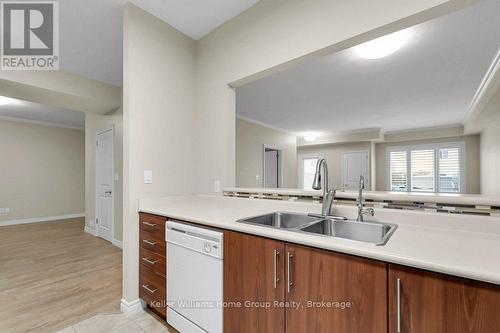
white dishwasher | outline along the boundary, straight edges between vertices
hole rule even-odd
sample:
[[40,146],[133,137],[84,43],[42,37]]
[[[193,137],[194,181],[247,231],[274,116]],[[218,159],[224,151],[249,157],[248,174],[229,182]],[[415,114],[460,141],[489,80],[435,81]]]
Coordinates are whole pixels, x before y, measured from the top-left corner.
[[223,328],[223,233],[172,221],[168,221],[166,234],[167,248],[167,322],[181,333],[223,333]]

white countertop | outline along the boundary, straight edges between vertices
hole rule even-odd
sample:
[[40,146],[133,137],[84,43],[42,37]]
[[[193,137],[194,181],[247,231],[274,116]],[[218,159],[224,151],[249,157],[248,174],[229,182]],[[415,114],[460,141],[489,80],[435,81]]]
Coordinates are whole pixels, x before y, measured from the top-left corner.
[[[363,195],[365,199],[377,200],[410,201],[434,203],[441,203],[463,205],[500,206],[500,197],[496,196],[488,196],[476,194],[431,193],[405,192],[366,191],[364,190]],[[228,187],[222,190],[226,192],[237,192],[258,193],[277,194],[291,196],[307,196],[322,197],[322,191],[318,191],[314,190],[310,191],[292,188],[271,189],[261,188],[250,188]],[[336,198],[341,198],[356,199],[358,195],[358,191],[342,191],[338,190],[336,193]]]
[[[236,220],[276,211],[303,212],[319,212],[322,205],[310,203],[238,198],[203,195],[191,195],[139,200],[139,211],[160,215],[175,219],[272,238],[285,241],[404,265],[492,283],[500,284],[500,262],[497,257],[500,252],[500,217],[491,217],[406,211],[376,208],[375,217],[369,220],[398,224],[398,228],[385,246],[377,246],[370,244],[317,235],[307,234],[241,223]],[[333,209],[335,214],[351,217],[356,217],[356,207],[339,206]]]

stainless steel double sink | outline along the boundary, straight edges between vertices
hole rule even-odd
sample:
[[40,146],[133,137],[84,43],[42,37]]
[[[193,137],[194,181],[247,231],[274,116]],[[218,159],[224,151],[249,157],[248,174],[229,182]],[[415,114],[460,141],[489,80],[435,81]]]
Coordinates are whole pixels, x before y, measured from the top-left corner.
[[292,231],[326,236],[331,237],[371,243],[378,245],[385,245],[396,229],[398,225],[386,223],[366,222],[361,222],[349,220],[342,220],[312,216],[305,214],[282,212],[276,212],[257,216],[243,219],[236,221],[242,223],[264,226]]

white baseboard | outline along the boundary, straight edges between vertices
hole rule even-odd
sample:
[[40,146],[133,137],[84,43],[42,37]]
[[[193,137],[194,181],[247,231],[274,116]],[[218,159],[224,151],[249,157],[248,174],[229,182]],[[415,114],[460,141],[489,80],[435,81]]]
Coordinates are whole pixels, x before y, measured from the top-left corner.
[[97,230],[95,229],[96,228],[91,226],[85,225],[84,231],[89,234],[94,235],[92,236],[97,236]]
[[121,300],[120,309],[124,314],[131,314],[143,311],[143,307],[142,303],[139,299],[129,302],[122,298]]
[[85,217],[85,213],[81,213],[77,214],[73,214],[54,216],[37,218],[19,219],[7,221],[0,221],[0,226],[5,226],[23,224],[33,223],[44,222],[59,220],[78,218]]
[[[87,225],[85,225],[84,231],[89,234],[93,236],[98,236],[97,233],[97,229],[94,227]],[[123,249],[123,245],[122,241],[116,239],[112,239],[111,244],[121,249]]]
[[123,246],[122,241],[116,240],[118,239],[113,239],[112,242],[113,245],[121,249],[123,249]]

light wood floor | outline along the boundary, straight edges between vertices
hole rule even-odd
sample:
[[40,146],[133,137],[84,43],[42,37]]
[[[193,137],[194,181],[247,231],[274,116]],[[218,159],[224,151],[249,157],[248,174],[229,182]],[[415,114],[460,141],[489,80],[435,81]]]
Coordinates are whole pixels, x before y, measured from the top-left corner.
[[50,222],[0,227],[0,332],[53,332],[100,313],[118,313],[122,289],[122,253],[120,249],[101,239],[84,233],[84,220],[82,218]]

